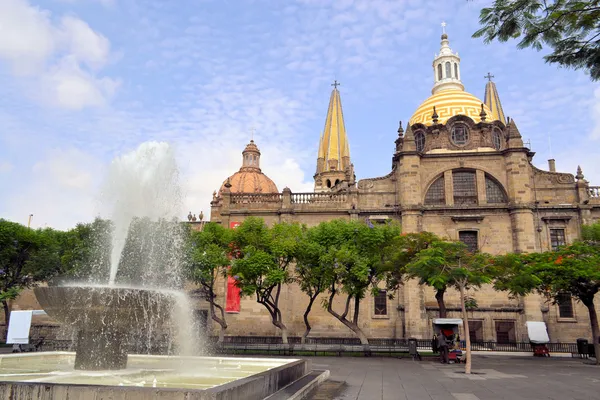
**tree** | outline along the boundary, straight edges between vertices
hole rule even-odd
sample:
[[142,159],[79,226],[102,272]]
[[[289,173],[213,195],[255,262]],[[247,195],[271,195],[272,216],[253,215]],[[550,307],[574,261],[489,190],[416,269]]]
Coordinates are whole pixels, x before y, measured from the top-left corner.
[[478,288],[482,285],[492,281],[495,271],[488,255],[481,253],[472,253],[467,250],[467,246],[460,242],[453,242],[437,241],[418,253],[415,258],[408,266],[409,273],[418,276],[426,276],[426,284],[434,288],[443,286],[454,287],[460,294],[464,333],[466,344],[466,356],[465,373],[470,375],[472,366],[471,353],[471,345],[466,300],[466,291],[471,288]]
[[[360,302],[372,291],[379,290],[377,284],[382,277],[385,261],[385,250],[400,231],[399,226],[394,224],[368,226],[362,223],[353,221],[334,220],[329,222],[325,222],[312,229],[312,240],[321,246],[324,251],[319,261],[328,272],[330,277],[329,296],[325,303],[327,311],[357,335],[363,345],[368,350],[368,339],[359,326]],[[345,295],[344,309],[341,313],[334,310],[334,299],[338,294]],[[351,318],[348,318],[352,301],[354,306]]]
[[483,27],[474,33],[473,37],[483,37],[486,44],[496,39],[504,43],[510,39],[522,38],[517,48],[525,48],[530,47],[539,51],[545,45],[551,48],[553,52],[543,57],[547,63],[555,63],[561,66],[576,69],[583,69],[590,74],[592,80],[600,80],[600,1],[560,0],[495,0],[492,7],[482,9],[480,15],[480,23]]
[[569,246],[563,247],[556,251],[551,251],[543,253],[523,254],[517,255],[513,254],[497,257],[495,261],[501,272],[495,282],[495,287],[500,290],[505,290],[514,295],[526,295],[532,292],[536,292],[545,296],[554,303],[558,302],[559,297],[566,293],[582,303],[588,310],[594,346],[596,353],[596,363],[600,365],[600,331],[597,314],[594,303],[594,298],[600,289],[600,243],[591,241],[578,241]]
[[[407,267],[413,260],[420,251],[429,247],[433,243],[440,240],[435,234],[428,232],[422,232],[418,233],[413,233],[403,234],[396,237],[385,250],[384,277],[388,292],[394,292],[406,278],[416,278],[420,280],[420,284],[426,284],[428,279],[425,271],[420,271],[425,275],[408,274]],[[440,318],[446,318],[446,309],[444,299],[444,295],[446,291],[447,285],[441,285],[435,288],[436,292],[435,296],[438,303]]]
[[62,274],[58,279],[67,279],[79,281],[87,281],[91,283],[103,282],[107,282],[109,278],[110,262],[112,224],[110,221],[97,218],[92,223],[79,223],[72,229],[64,233],[60,238]]
[[600,243],[600,222],[596,222],[596,223],[588,225],[583,225],[582,228],[582,239],[585,240],[591,241],[598,242]]
[[5,320],[8,325],[10,313],[10,306],[9,301],[16,299],[23,289],[29,288],[56,275],[61,272],[60,249],[60,237],[65,232],[55,231],[51,229],[35,230],[26,227],[0,218],[0,300],[4,308]]
[[288,344],[288,330],[283,320],[279,303],[282,285],[293,282],[288,268],[290,264],[296,257],[303,229],[299,224],[283,223],[275,224],[272,228],[268,228],[262,219],[253,217],[247,219],[235,229],[233,236],[235,246],[238,250],[238,258],[234,259],[230,274],[238,277],[237,283],[243,295],[255,295],[258,303],[264,306],[269,313],[273,325],[281,330],[283,344]]
[[215,284],[218,278],[227,276],[227,270],[230,264],[230,247],[232,235],[232,231],[225,228],[219,224],[213,223],[206,223],[202,231],[190,232],[188,240],[188,261],[186,264],[186,270],[188,278],[193,282],[201,286],[204,299],[208,302],[212,320],[219,324],[221,328],[219,334],[219,343],[223,343],[225,331],[227,327],[224,308],[217,301],[217,297],[215,293]]
[[308,230],[300,243],[295,270],[295,280],[303,292],[308,295],[309,301],[305,310],[303,317],[306,329],[301,338],[301,343],[304,344],[311,330],[311,326],[308,319],[310,313],[313,305],[319,295],[323,293],[330,286],[332,278],[331,270],[326,263],[321,261],[321,256],[325,253],[325,249],[313,239],[313,230]]

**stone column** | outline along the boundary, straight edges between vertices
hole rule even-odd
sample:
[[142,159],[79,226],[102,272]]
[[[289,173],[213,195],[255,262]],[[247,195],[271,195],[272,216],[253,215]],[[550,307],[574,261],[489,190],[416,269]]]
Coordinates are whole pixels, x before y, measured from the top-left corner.
[[511,219],[513,242],[513,250],[518,253],[527,253],[539,251],[536,244],[536,236],[534,216],[533,211],[528,207],[514,207],[509,210]]

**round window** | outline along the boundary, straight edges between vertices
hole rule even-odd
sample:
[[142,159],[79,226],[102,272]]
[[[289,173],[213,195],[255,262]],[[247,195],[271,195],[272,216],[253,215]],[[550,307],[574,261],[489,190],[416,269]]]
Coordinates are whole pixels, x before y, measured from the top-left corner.
[[468,142],[469,136],[468,128],[465,125],[461,124],[456,124],[452,127],[451,136],[452,142],[456,145],[460,146],[464,145]]

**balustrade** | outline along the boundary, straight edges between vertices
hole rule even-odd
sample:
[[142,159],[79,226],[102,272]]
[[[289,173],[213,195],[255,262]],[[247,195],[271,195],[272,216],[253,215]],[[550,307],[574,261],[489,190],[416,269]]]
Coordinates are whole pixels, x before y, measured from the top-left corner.
[[327,203],[345,203],[347,200],[347,193],[291,193],[291,204],[304,204]]
[[231,194],[231,204],[254,204],[267,203],[280,202],[282,197],[281,193],[240,193],[236,194]]
[[591,199],[592,198],[600,199],[600,186],[591,186],[588,188],[588,192]]

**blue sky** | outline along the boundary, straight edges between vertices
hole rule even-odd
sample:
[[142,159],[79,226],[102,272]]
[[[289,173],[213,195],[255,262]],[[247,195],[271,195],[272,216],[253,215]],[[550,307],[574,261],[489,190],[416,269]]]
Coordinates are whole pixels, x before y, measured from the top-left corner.
[[573,173],[579,163],[591,184],[600,184],[598,165],[600,130],[600,85],[592,83],[583,72],[561,69],[543,62],[544,51],[516,50],[516,42],[486,45],[470,36],[478,27],[479,10],[491,1],[313,0],[174,0],[1,0],[0,9],[0,216],[26,224],[28,215],[34,213],[33,226],[72,227],[76,222],[90,220],[98,211],[98,191],[110,160],[148,140],[166,141],[175,146],[185,195],[183,217],[190,211],[207,215],[212,192],[241,165],[241,151],[255,128],[255,139],[262,152],[262,169],[281,189],[288,185],[294,192],[311,191],[319,135],[322,130],[333,79],[339,80],[353,163],[358,179],[388,174],[399,120],[406,122],[420,103],[429,96],[433,80],[431,62],[440,45],[441,22],[446,20],[451,48],[461,56],[462,77],[466,90],[483,99],[486,72],[494,74],[505,112],[515,120],[522,134],[536,152],[535,164],[546,169],[546,159],[555,157],[558,170]]

